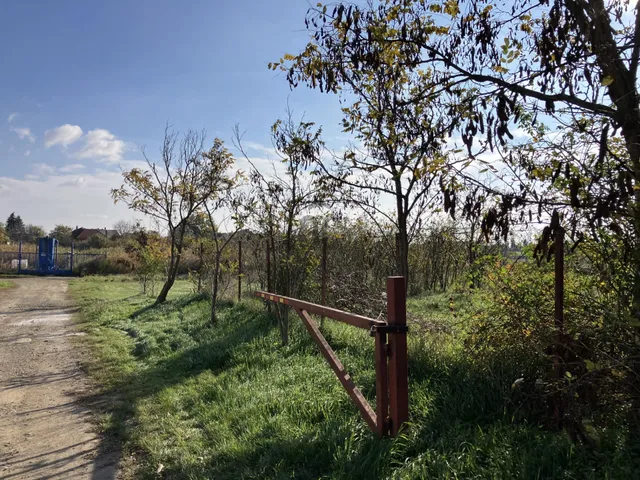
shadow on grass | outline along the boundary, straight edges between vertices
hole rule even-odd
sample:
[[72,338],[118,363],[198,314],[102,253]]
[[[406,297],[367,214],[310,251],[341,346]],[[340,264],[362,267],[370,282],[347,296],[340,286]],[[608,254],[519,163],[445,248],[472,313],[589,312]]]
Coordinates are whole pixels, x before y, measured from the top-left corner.
[[[277,422],[269,423],[246,440],[241,449],[217,454],[215,458],[200,461],[184,460],[167,466],[163,472],[164,478],[385,478],[409,459],[418,461],[428,451],[428,465],[407,478],[436,478],[456,469],[458,476],[518,476],[522,478],[560,478],[568,471],[579,477],[585,471],[596,471],[598,456],[585,446],[574,447],[561,436],[544,431],[535,426],[513,424],[512,415],[514,408],[507,378],[518,371],[513,365],[504,365],[502,371],[489,373],[474,366],[473,362],[461,362],[447,365],[433,353],[413,351],[409,361],[412,425],[406,436],[395,440],[379,440],[369,432],[353,406],[341,413],[340,418],[326,418],[321,412],[306,421],[314,425],[305,434],[296,435]],[[102,411],[112,415],[104,451],[112,451],[114,446],[130,438],[137,406],[143,400],[206,371],[216,375],[234,367],[234,350],[270,333],[275,327],[271,318],[248,307],[223,302],[218,308],[224,322],[214,327],[202,323],[189,333],[198,343],[121,378],[98,397],[109,399],[110,406]],[[296,329],[291,347],[281,356],[286,359],[296,354],[320,355],[304,329]],[[178,311],[204,298],[191,296],[169,301],[164,305],[146,307],[133,315]],[[354,351],[354,342],[328,335],[337,353],[364,354],[364,350]],[[360,389],[366,392],[375,392],[374,378],[364,372]],[[268,368],[277,357],[260,357],[258,369]],[[138,478],[157,478],[152,468],[146,467]],[[502,459],[514,459],[502,466],[492,465]],[[634,439],[630,436],[623,442],[631,444]],[[495,437],[483,432],[500,432]],[[212,328],[219,330],[212,336]]]
[[[132,313],[128,318],[134,319],[150,311],[156,310],[160,311],[173,310],[179,310],[189,305],[207,299],[207,294],[199,294],[197,295],[190,295],[182,296],[176,299],[169,300],[164,303],[159,305],[155,303],[152,303],[141,308]],[[135,297],[137,296],[131,296],[124,300]]]
[[[158,361],[149,368],[135,371],[122,377],[107,389],[83,398],[83,403],[92,406],[98,413],[111,415],[109,425],[104,432],[105,438],[98,454],[120,451],[122,443],[130,437],[132,424],[137,406],[141,400],[152,396],[169,387],[182,383],[206,370],[218,374],[230,366],[235,348],[267,333],[272,329],[273,322],[264,314],[242,315],[247,312],[230,302],[221,302],[218,307],[220,313],[229,310],[231,315],[226,321],[234,321],[233,328],[227,328],[225,334],[208,340],[207,337],[212,337],[210,330],[223,327],[203,323],[196,331],[189,333],[200,341],[198,345]],[[196,303],[206,298],[203,294],[170,300],[159,306],[153,304],[135,312],[129,318],[134,318],[156,311],[161,314],[173,311],[179,312],[188,305]],[[102,474],[93,479],[104,478]]]
[[[372,479],[381,478],[388,452],[392,444],[389,440],[380,440],[371,436],[361,428],[357,428],[354,436],[353,422],[348,424],[339,419],[326,419],[312,432],[297,436],[285,435],[275,427],[267,425],[246,441],[244,449],[238,452],[217,454],[212,460],[198,463],[185,463],[169,466],[165,472],[167,478],[214,478],[220,480],[235,480],[239,478],[298,479],[333,478],[358,479]],[[348,458],[337,458],[337,452],[348,452]],[[364,442],[354,441],[356,437],[365,438]]]

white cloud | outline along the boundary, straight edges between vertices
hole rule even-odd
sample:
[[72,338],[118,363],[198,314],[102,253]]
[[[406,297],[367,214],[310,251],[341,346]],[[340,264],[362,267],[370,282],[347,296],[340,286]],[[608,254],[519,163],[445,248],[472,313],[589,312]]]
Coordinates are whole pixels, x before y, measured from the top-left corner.
[[62,173],[70,173],[87,168],[82,164],[68,164],[70,165],[66,165],[59,168],[58,171]]
[[85,178],[83,177],[72,177],[65,180],[64,180],[57,185],[60,187],[80,187],[85,184]]
[[37,163],[32,166],[32,172],[28,177],[36,178],[43,177],[47,177],[55,173],[56,169],[54,166],[43,163]]
[[119,139],[112,133],[105,129],[95,129],[88,132],[84,138],[85,143],[81,150],[75,153],[75,157],[83,159],[87,159],[91,158],[108,163],[117,163],[121,161],[125,147],[125,142]]
[[[131,220],[141,216],[130,210],[122,203],[114,204],[110,194],[110,189],[121,184],[121,172],[103,172],[96,174],[64,174],[54,173],[46,177],[31,176],[20,179],[0,176],[0,214],[4,211],[8,212],[5,216],[12,211],[19,212],[25,222],[43,226],[47,232],[57,224],[84,226],[90,228],[109,228],[120,219]],[[38,170],[42,172],[50,172],[53,167],[41,164]],[[154,227],[150,221],[147,227]],[[41,208],[44,204],[48,208]]]
[[45,131],[44,138],[44,144],[46,148],[56,145],[60,145],[65,148],[80,139],[83,133],[82,128],[76,125],[66,124],[53,129]]
[[69,174],[73,173],[85,168],[85,166],[80,164],[72,164],[58,167],[44,163],[36,163],[32,165],[31,173],[25,175],[25,179],[41,179],[50,177],[54,175]]
[[18,113],[16,112],[10,113],[7,119],[7,122],[10,123],[18,116]]
[[243,143],[243,147],[250,151],[254,151],[259,152],[263,154],[267,154],[268,157],[274,160],[278,159],[279,156],[275,148],[271,147],[255,142],[249,141]]
[[34,143],[35,141],[35,137],[32,133],[30,129],[31,128],[23,127],[12,127],[11,130],[17,134],[20,138],[21,139],[27,139],[30,143]]
[[31,150],[26,150],[24,154],[25,157],[29,157],[31,154]]

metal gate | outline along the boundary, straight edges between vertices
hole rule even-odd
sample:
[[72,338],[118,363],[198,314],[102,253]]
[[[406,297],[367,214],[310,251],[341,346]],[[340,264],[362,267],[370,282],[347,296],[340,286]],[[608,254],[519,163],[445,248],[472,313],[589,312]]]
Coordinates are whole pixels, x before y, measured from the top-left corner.
[[[405,281],[404,277],[387,277],[387,322],[267,292],[259,291],[255,295],[268,301],[288,305],[296,311],[332,369],[371,429],[380,436],[396,437],[403,424],[408,421],[408,381],[406,303]],[[375,338],[376,394],[376,407],[375,412],[355,384],[309,314],[321,315],[360,328],[368,329]]]

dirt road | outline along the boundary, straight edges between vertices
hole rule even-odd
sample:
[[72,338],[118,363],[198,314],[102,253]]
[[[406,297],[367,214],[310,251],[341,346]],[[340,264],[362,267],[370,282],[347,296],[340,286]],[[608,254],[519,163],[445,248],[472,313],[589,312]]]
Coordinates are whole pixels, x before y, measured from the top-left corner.
[[79,335],[72,322],[74,307],[67,293],[68,280],[59,278],[26,277],[12,280],[16,288],[0,289],[0,479],[78,479],[111,480],[116,478],[117,456],[113,453],[104,453],[91,411],[81,397],[88,395],[88,382],[81,369],[81,350],[74,336]]

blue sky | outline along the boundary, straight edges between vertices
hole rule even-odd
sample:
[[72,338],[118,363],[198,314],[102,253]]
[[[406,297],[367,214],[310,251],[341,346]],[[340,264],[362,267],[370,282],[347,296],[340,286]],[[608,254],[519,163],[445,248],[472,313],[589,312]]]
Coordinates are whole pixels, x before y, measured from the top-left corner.
[[267,70],[267,63],[278,59],[285,53],[295,53],[303,48],[309,35],[304,28],[304,16],[309,4],[305,0],[236,1],[190,0],[180,1],[150,0],[94,2],[90,1],[3,0],[0,4],[0,60],[3,73],[0,77],[0,221],[15,210],[27,222],[50,228],[56,223],[102,227],[132,216],[123,206],[113,206],[107,191],[118,184],[120,170],[141,159],[140,147],[145,146],[152,154],[156,152],[167,121],[179,130],[206,128],[210,138],[218,135],[231,145],[232,127],[239,122],[256,157],[266,157],[270,125],[285,112],[287,100],[296,113],[323,125],[327,142],[338,149],[340,108],[336,98],[303,87],[291,92],[283,74]]

